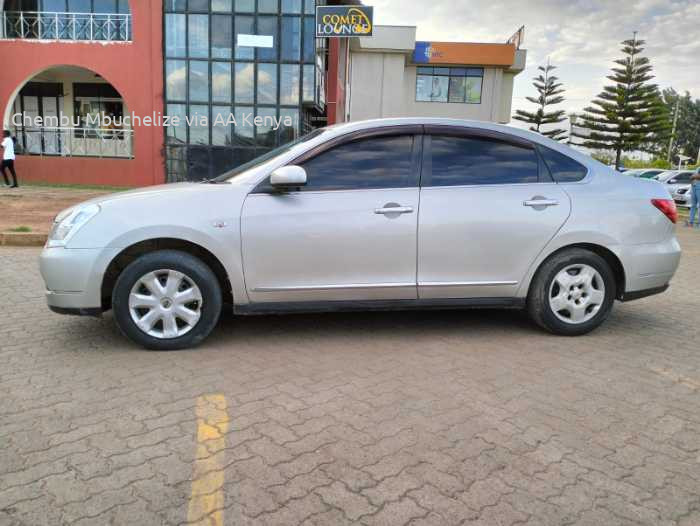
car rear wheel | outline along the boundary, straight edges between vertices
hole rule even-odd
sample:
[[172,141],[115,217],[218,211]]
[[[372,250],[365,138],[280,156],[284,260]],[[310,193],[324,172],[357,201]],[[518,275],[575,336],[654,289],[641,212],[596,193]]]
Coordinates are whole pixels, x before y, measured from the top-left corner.
[[208,266],[192,255],[174,250],[164,250],[143,255],[131,263],[120,275],[116,282],[112,296],[112,306],[116,322],[122,332],[129,338],[147,349],[156,350],[177,350],[196,346],[204,340],[216,326],[222,309],[222,295],[217,278]]
[[610,315],[616,294],[616,285],[613,273],[607,262],[597,254],[583,249],[569,249],[556,254],[545,262],[537,272],[531,286],[527,302],[528,311],[532,319],[539,325],[550,332],[561,335],[574,336],[588,333],[600,326]]

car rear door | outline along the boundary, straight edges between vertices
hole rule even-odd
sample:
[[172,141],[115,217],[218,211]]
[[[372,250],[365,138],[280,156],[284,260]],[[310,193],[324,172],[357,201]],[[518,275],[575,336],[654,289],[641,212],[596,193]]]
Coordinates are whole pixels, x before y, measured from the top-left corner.
[[420,299],[515,297],[521,281],[537,256],[568,218],[571,208],[569,196],[551,179],[542,160],[531,143],[509,135],[482,130],[470,130],[453,127],[426,127],[418,236],[418,287]]
[[306,169],[308,181],[304,188],[282,193],[272,190],[266,181],[246,198],[242,213],[242,248],[246,286],[250,301],[262,303],[392,300],[417,299],[416,270],[417,230],[421,136],[422,127],[397,127],[343,138],[294,162]]

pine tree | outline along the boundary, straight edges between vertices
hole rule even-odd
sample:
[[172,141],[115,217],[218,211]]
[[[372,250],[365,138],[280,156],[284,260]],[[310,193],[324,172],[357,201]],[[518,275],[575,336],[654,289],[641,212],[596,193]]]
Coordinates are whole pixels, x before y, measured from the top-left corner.
[[533,79],[533,84],[539,93],[539,97],[526,97],[527,100],[539,106],[536,112],[529,112],[522,110],[517,110],[514,119],[531,124],[530,130],[540,133],[554,140],[563,140],[566,136],[566,130],[559,128],[544,130],[541,129],[542,125],[557,124],[565,120],[565,110],[546,111],[548,107],[554,105],[559,104],[565,100],[562,94],[564,90],[558,78],[550,73],[557,68],[549,64],[549,61],[546,66],[539,66],[538,68],[541,73]]
[[614,84],[605,87],[589,107],[585,108],[574,136],[584,140],[579,144],[588,148],[615,152],[615,167],[619,168],[622,153],[637,150],[648,150],[648,144],[660,136],[668,137],[670,129],[669,115],[656,85],[648,82],[655,77],[651,74],[652,67],[648,58],[640,56],[643,50],[644,40],[638,40],[635,32],[633,39],[622,42],[624,58],[614,61],[620,67],[613,67],[611,75],[607,76]]

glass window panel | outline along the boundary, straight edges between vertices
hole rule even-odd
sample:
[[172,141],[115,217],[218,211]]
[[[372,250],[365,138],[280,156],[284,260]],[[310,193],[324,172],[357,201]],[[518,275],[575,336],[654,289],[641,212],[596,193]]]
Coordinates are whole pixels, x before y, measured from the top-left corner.
[[187,143],[187,137],[186,106],[183,104],[167,104],[167,113],[171,118],[170,126],[167,127],[167,136],[169,140],[168,142]]
[[210,150],[211,160],[211,168],[212,176],[216,177],[229,171],[236,166],[234,159],[234,150],[229,148],[214,148]]
[[302,0],[282,0],[282,13],[290,13],[297,14],[301,13],[302,4]]
[[242,146],[254,146],[254,132],[255,130],[253,122],[254,115],[254,111],[252,107],[239,107],[241,106],[235,108],[234,115],[236,122],[234,129],[234,135],[233,140],[234,144]]
[[209,19],[208,15],[188,15],[189,57],[208,57],[209,53]]
[[449,102],[465,102],[466,86],[466,77],[461,77],[450,77],[449,92]]
[[209,148],[198,146],[188,148],[188,172],[187,179],[190,181],[199,181],[207,179],[211,177],[210,170],[211,165],[209,155]]
[[212,88],[212,102],[219,102],[230,103],[231,99],[231,63],[225,62],[212,62],[212,80],[211,84]]
[[542,146],[538,146],[540,152],[554,180],[558,183],[574,182],[582,180],[587,175],[587,171],[586,167],[574,160],[563,154]]
[[413,136],[393,136],[391,137],[377,137],[355,141],[338,146],[321,154],[302,164],[308,174],[308,182],[303,190],[343,190],[381,188],[401,188],[415,185],[412,167],[412,156]]
[[279,137],[280,144],[285,144],[299,138],[299,111],[296,109],[282,108],[280,111],[280,120]]
[[213,58],[220,58],[227,59],[232,57],[232,17],[228,15],[213,15],[211,23],[212,25],[212,46],[211,53]]
[[257,48],[258,52],[258,59],[265,61],[273,61],[277,60],[278,54],[278,17],[274,16],[258,16],[258,35],[271,36],[273,37],[273,48]]
[[190,11],[209,11],[209,0],[188,0],[188,7]]
[[185,27],[186,19],[184,14],[166,14],[165,17],[166,56],[173,57],[184,57],[186,54],[186,40]]
[[481,103],[481,99],[482,83],[483,79],[480,77],[466,77],[466,103],[479,104]]
[[[246,16],[236,16],[234,21],[235,25],[235,32],[236,36],[239,34],[255,34],[254,25],[255,21],[254,17]],[[236,43],[235,52],[235,58],[237,59],[254,60],[254,48],[248,47],[239,47]]]
[[432,75],[418,75],[416,83],[416,101],[421,102],[431,102],[431,96],[433,77]]
[[205,61],[189,61],[189,98],[191,101],[206,102],[209,100],[209,63]]
[[249,12],[251,13],[255,11],[255,0],[235,0],[235,8],[236,12]]
[[212,106],[212,132],[211,145],[228,146],[232,144],[232,125],[228,124],[231,113],[231,106]]
[[433,70],[433,74],[436,75],[449,75],[450,73],[450,68],[445,68],[435,67]]
[[303,45],[304,47],[303,62],[314,62],[315,48],[315,19],[312,17],[304,17],[304,41]]
[[209,144],[209,107],[205,105],[191,105],[189,114],[190,118],[189,135],[190,133],[190,144]]
[[166,96],[167,100],[186,100],[186,62],[183,60],[168,60],[166,63]]
[[535,183],[539,181],[539,159],[534,149],[520,147],[504,142],[475,138],[433,136],[431,152],[432,156],[432,173],[430,179],[430,186],[448,186]]
[[[186,0],[165,0],[165,12],[172,12],[176,11],[181,12],[186,10]],[[120,7],[124,3],[126,3],[126,0],[120,0]]]
[[300,65],[281,64],[280,69],[280,105],[293,105],[297,106],[299,103],[300,79]]
[[261,64],[258,64],[257,85],[257,104],[277,104],[277,64]]
[[263,13],[277,13],[279,5],[278,4],[278,0],[258,0],[258,12]]
[[472,76],[483,76],[483,68],[469,68],[467,71],[467,75]]
[[311,102],[315,101],[315,65],[303,65],[303,102]]
[[212,0],[212,11],[219,12],[232,12],[232,0]]
[[304,10],[305,14],[315,14],[315,0],[305,0],[304,3],[305,7]]
[[453,76],[466,76],[466,72],[467,72],[466,68],[450,68],[450,75]]
[[91,12],[92,7],[91,6],[91,0],[68,0],[68,11],[75,13],[87,13]]
[[254,103],[254,77],[255,67],[253,63],[235,63],[235,103]]
[[[41,10],[47,12],[65,12],[67,8],[66,0],[42,0],[41,6]],[[6,6],[6,10],[13,10]]]
[[275,129],[276,108],[258,108],[257,113],[257,117],[260,117],[262,120],[260,124],[256,126],[257,138],[257,145],[265,147],[274,147],[276,144],[276,138],[277,132]]
[[117,0],[118,6],[118,12],[121,13],[129,13],[130,11],[129,3],[127,2],[130,0]]
[[117,4],[116,0],[93,0],[93,7],[92,11],[95,13],[99,13],[112,14],[117,12]]
[[282,60],[289,61],[300,61],[301,30],[301,22],[300,17],[282,17],[281,46],[281,50]]
[[417,69],[417,73],[420,74],[428,75],[432,75],[433,71],[433,68],[431,67],[418,67]]

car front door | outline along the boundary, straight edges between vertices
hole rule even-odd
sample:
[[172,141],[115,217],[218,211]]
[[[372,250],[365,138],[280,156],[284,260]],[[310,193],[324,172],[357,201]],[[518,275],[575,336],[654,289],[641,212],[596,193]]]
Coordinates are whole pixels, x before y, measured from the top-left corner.
[[418,269],[419,298],[424,299],[474,298],[513,298],[530,265],[568,218],[571,206],[569,197],[551,178],[533,145],[526,141],[504,134],[443,128],[427,128],[424,143],[424,160],[420,199]]
[[395,300],[415,300],[417,296],[416,273],[417,225],[419,198],[418,184],[422,138],[417,127],[397,130],[384,130],[372,136],[364,135],[348,137],[294,162],[307,170],[307,184],[302,188],[284,192],[274,191],[266,180],[247,197],[242,210],[242,246],[245,280],[250,301],[254,303]]

